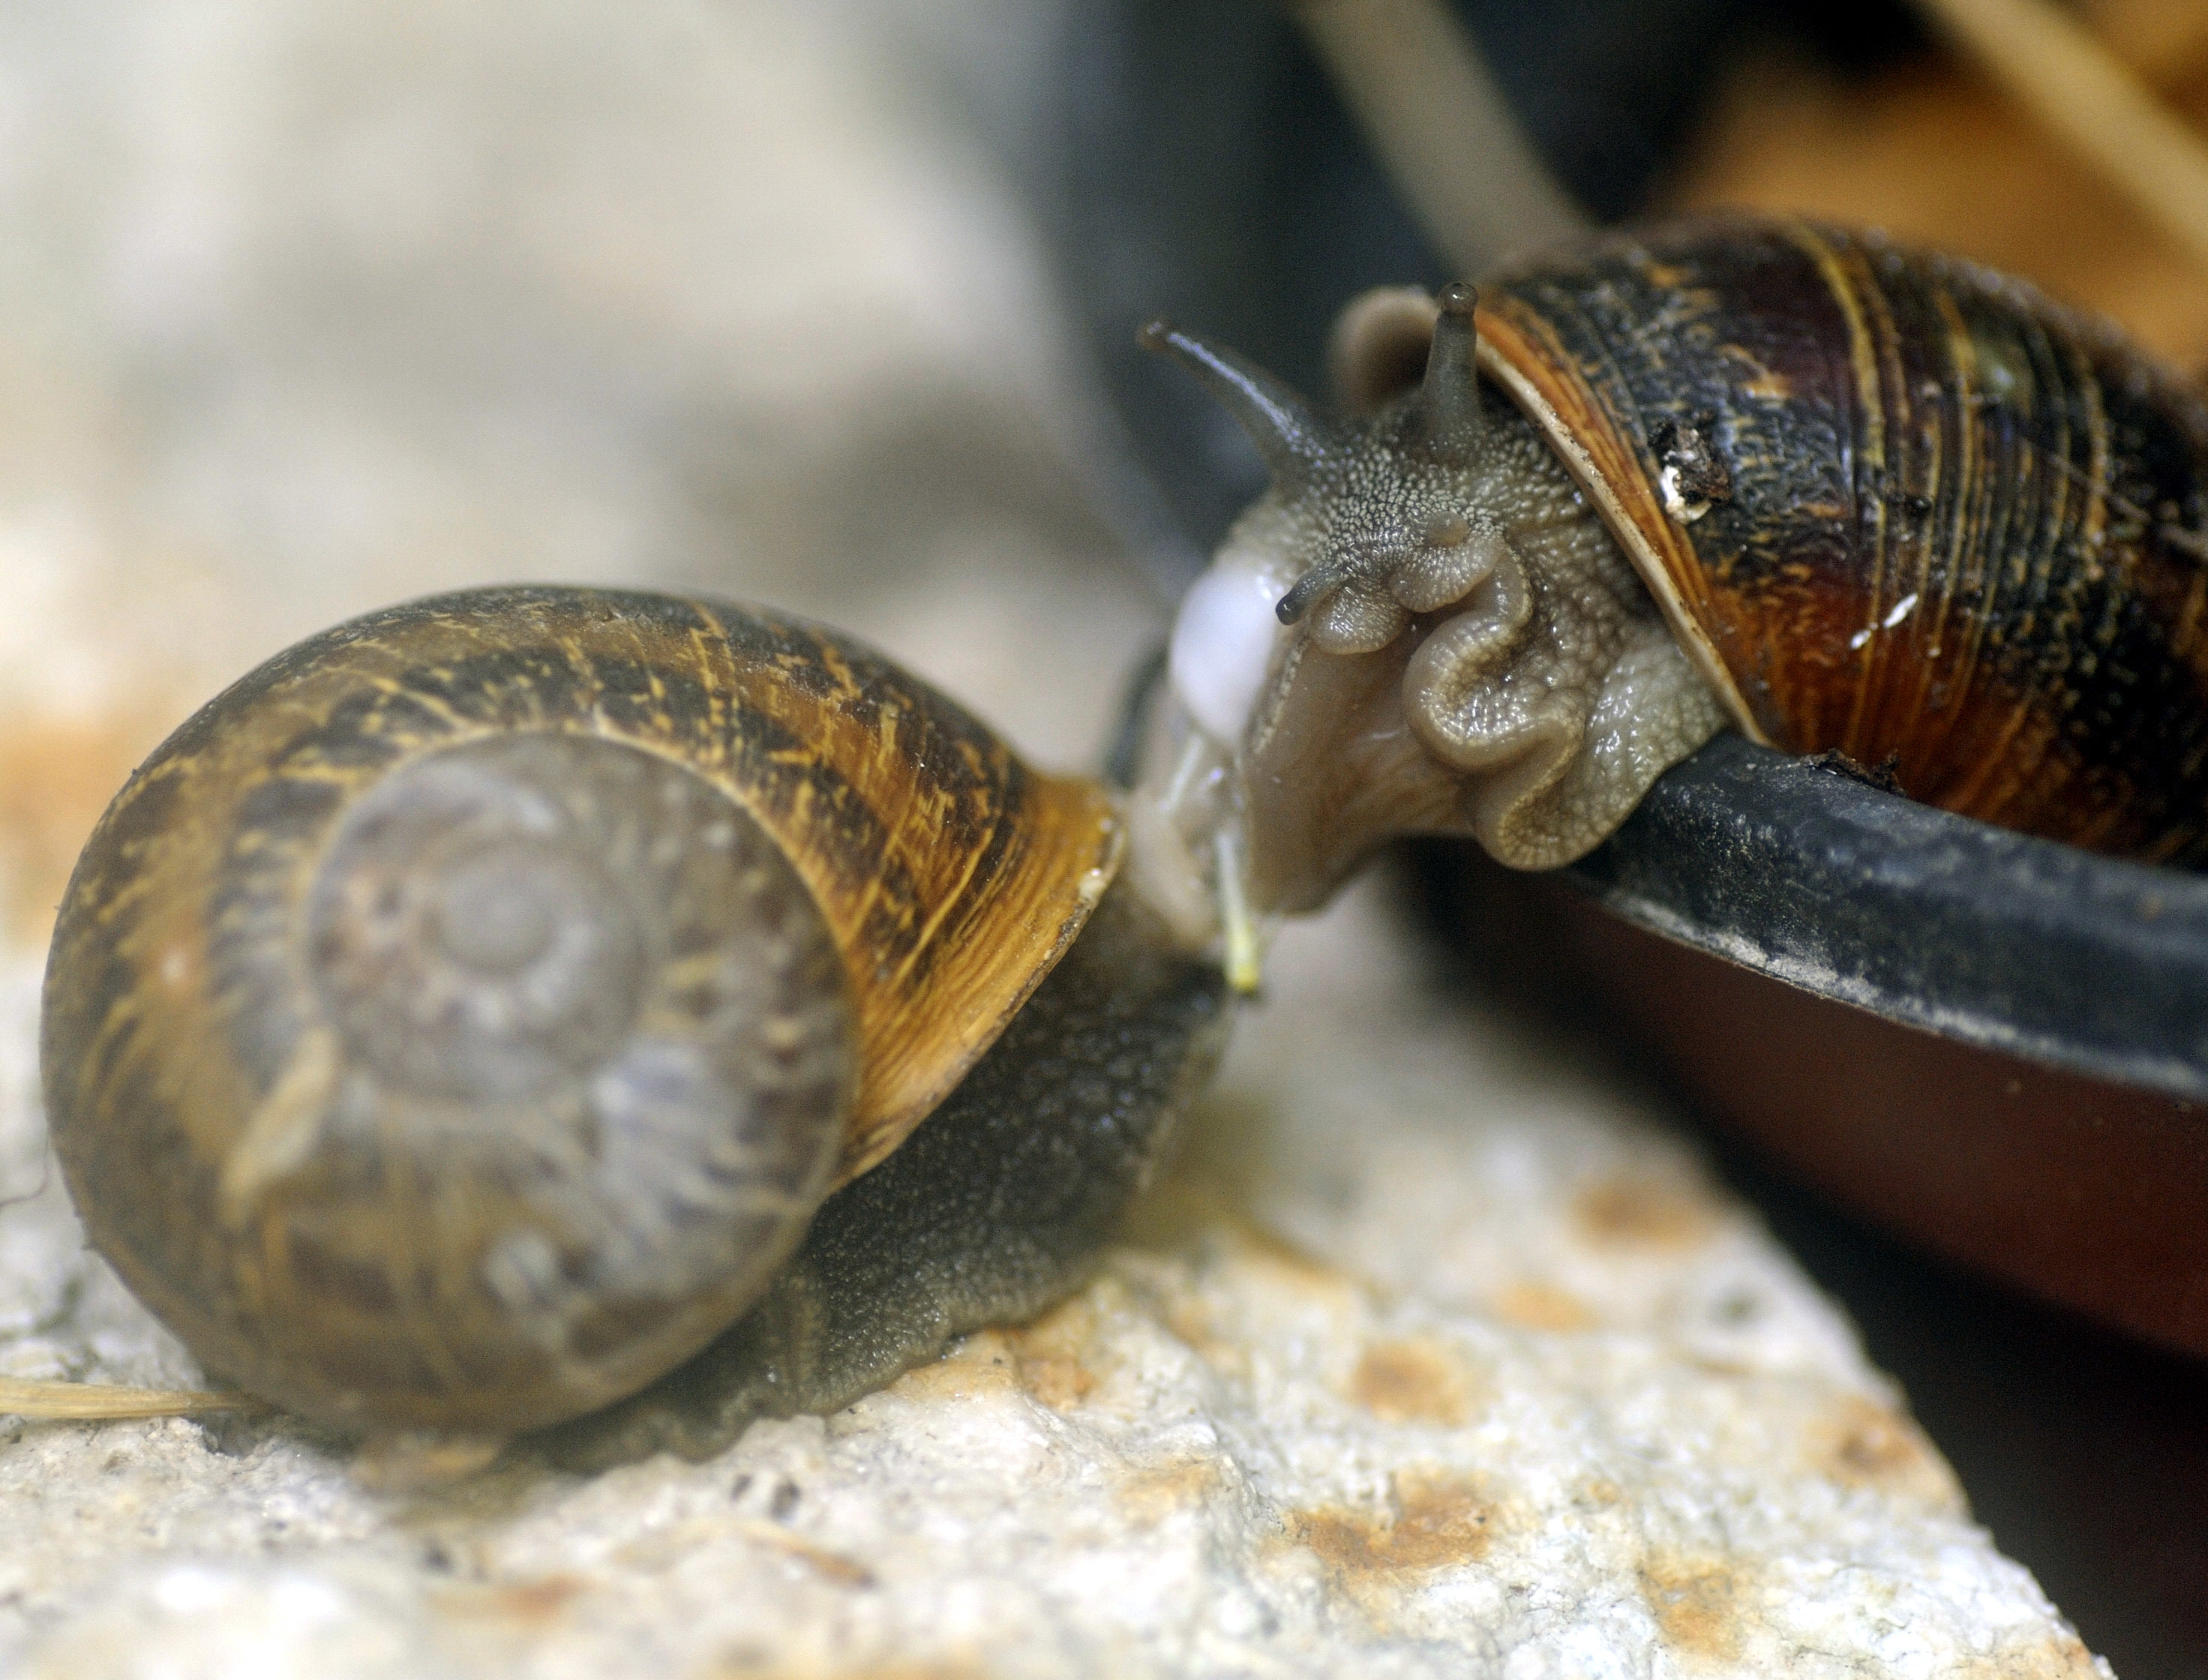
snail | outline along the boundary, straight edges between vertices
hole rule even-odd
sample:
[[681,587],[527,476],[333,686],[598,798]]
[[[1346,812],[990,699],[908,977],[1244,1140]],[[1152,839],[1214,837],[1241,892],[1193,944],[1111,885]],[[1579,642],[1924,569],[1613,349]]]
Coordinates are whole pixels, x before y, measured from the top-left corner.
[[510,587],[438,597],[358,618],[277,657],[203,707],[140,768],[98,825],[66,892],[48,965],[41,1052],[52,1147],[95,1246],[211,1371],[291,1411],[387,1441],[493,1443],[608,1407],[722,1338],[715,1419],[650,1427],[722,1433],[760,1410],[831,1409],[979,1324],[1033,1312],[1072,1284],[1150,1167],[1220,1042],[1220,975],[1117,883],[1124,830],[1107,789],[1037,773],[952,703],[849,639],[809,625],[702,598]]
[[1274,476],[1182,605],[1171,649],[1179,743],[1148,795],[1150,827],[1182,838],[1177,872],[1191,883],[1218,868],[1204,830],[1226,833],[1253,915],[1310,908],[1389,834],[1468,832],[1505,864],[1541,869],[1579,858],[1614,830],[1660,774],[1725,727],[1792,753],[1837,753],[1924,802],[2088,849],[2195,867],[2208,855],[2208,410],[2196,393],[2109,328],[1989,271],[1807,221],[1735,217],[1665,222],[1562,247],[1467,287],[1369,294],[1337,325],[1334,363],[1355,415],[1332,418],[1244,359],[1160,321],[1141,339],[1192,370],[1251,432]]
[[65,897],[49,967],[41,1059],[56,1155],[96,1245],[210,1369],[288,1408],[370,1436],[495,1443],[533,1430],[577,1463],[669,1446],[700,1456],[762,1413],[833,1409],[985,1323],[1032,1313],[1081,1278],[1218,1054],[1230,993],[1254,990],[1267,929],[1316,906],[1386,837],[1468,832],[1514,866],[1557,866],[1601,843],[1659,776],[1726,726],[1793,752],[1843,753],[1925,801],[2079,844],[2193,865],[2205,853],[2208,411],[2135,349],[2008,279],[1809,223],[1737,219],[1666,224],[1566,249],[1470,287],[1362,299],[1336,332],[1351,417],[1329,418],[1239,357],[1159,322],[1143,340],[1191,368],[1249,429],[1275,475],[1182,603],[1127,794],[1036,775],[953,704],[836,633],[714,601],[571,589],[470,591],[371,614],[285,652],[209,704],[139,770],[97,828]]

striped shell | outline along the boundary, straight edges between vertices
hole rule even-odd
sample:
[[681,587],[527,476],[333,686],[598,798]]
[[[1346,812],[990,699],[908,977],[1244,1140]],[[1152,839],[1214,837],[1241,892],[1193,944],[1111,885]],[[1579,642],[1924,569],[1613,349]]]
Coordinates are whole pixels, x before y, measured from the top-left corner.
[[1968,815],[2096,849],[2194,864],[2208,853],[2208,411],[2195,393],[2113,331],[1990,272],[1806,222],[1726,219],[1668,223],[1606,237],[1533,261],[1485,283],[1477,318],[1479,369],[1507,388],[1593,499],[1743,732],[1791,753],[1832,751],[1890,772],[1911,796]]
[[210,1368],[290,1408],[339,1423],[510,1433],[605,1405],[687,1357],[753,1302],[828,1193],[893,1151],[975,1063],[1073,939],[1118,864],[1119,822],[1100,788],[1036,775],[964,711],[859,646],[823,629],[705,600],[583,590],[499,589],[431,598],[356,620],[276,657],[195,714],[134,777],[98,827],[64,899],[50,966],[42,1051],[53,1144],[96,1246]]

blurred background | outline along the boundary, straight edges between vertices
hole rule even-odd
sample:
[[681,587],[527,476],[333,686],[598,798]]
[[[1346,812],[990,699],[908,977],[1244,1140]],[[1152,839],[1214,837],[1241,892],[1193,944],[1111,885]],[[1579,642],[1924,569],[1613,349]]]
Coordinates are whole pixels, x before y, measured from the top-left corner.
[[[20,948],[36,949],[81,837],[130,765],[195,703],[261,657],[340,617],[421,591],[519,578],[707,589],[836,619],[955,693],[1047,763],[1085,764],[1105,740],[1123,672],[1159,634],[1174,593],[1258,479],[1239,433],[1131,347],[1136,322],[1166,309],[1315,388],[1326,321],[1343,297],[1376,281],[1443,279],[1467,263],[1422,238],[1285,7],[1270,0],[505,0],[334,8],[304,0],[211,0],[185,9],[100,0],[0,3],[0,915]],[[1592,219],[1742,201],[1867,222],[2031,276],[2059,296],[2106,311],[2186,368],[2208,359],[2203,267],[1907,7],[1712,0],[1475,0],[1459,8],[1512,117],[1570,200]],[[1857,1318],[1965,1479],[1980,1515],[2125,1675],[2208,1676],[2208,1375],[1950,1273],[1839,1218],[1713,1137],[1728,1172]],[[2153,95],[2188,119],[2208,117],[2208,3],[2097,0],[2075,15]],[[1622,1058],[1617,1075],[1661,1092],[1661,1073]]]
[[[224,0],[189,8],[44,2],[0,7],[0,705],[22,725],[0,738],[1,854],[16,930],[37,938],[82,831],[132,761],[213,687],[306,633],[375,605],[432,590],[516,578],[714,589],[843,621],[998,717],[1023,747],[1060,763],[1091,755],[1124,664],[1163,611],[1083,494],[1068,337],[1032,226],[969,94],[1042,87],[1047,12],[1009,5],[779,4],[759,0],[332,8],[305,0]],[[1056,630],[1049,679],[1012,694],[1002,682]]]

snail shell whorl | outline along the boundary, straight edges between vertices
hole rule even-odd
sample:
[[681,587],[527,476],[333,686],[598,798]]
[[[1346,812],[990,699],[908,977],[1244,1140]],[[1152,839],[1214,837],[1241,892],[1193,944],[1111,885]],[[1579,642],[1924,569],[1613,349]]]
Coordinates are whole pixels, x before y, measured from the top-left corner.
[[440,598],[361,619],[279,657],[194,717],[136,776],[95,833],[65,902],[50,968],[44,1054],[55,1148],[97,1246],[209,1366],[292,1408],[339,1421],[511,1432],[587,1410],[639,1386],[708,1340],[753,1300],[830,1188],[887,1153],[962,1076],[1077,929],[1117,856],[1109,807],[1095,789],[1036,777],[949,702],[828,633],[711,603],[605,592],[504,589]]

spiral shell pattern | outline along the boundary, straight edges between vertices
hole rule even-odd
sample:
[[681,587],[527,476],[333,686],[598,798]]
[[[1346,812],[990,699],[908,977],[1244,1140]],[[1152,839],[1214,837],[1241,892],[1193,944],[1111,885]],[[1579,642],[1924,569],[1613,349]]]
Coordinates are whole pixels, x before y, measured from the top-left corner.
[[49,968],[43,1058],[54,1146],[96,1246],[214,1371],[296,1410],[343,1424],[508,1433],[574,1415],[632,1391],[701,1346],[756,1299],[832,1187],[891,1149],[963,1074],[1072,938],[1116,857],[1116,825],[1101,793],[1035,776],[951,704],[827,632],[712,603],[597,591],[503,590],[433,599],[357,621],[278,657],[201,711],[144,765],[95,831],[66,898]]

